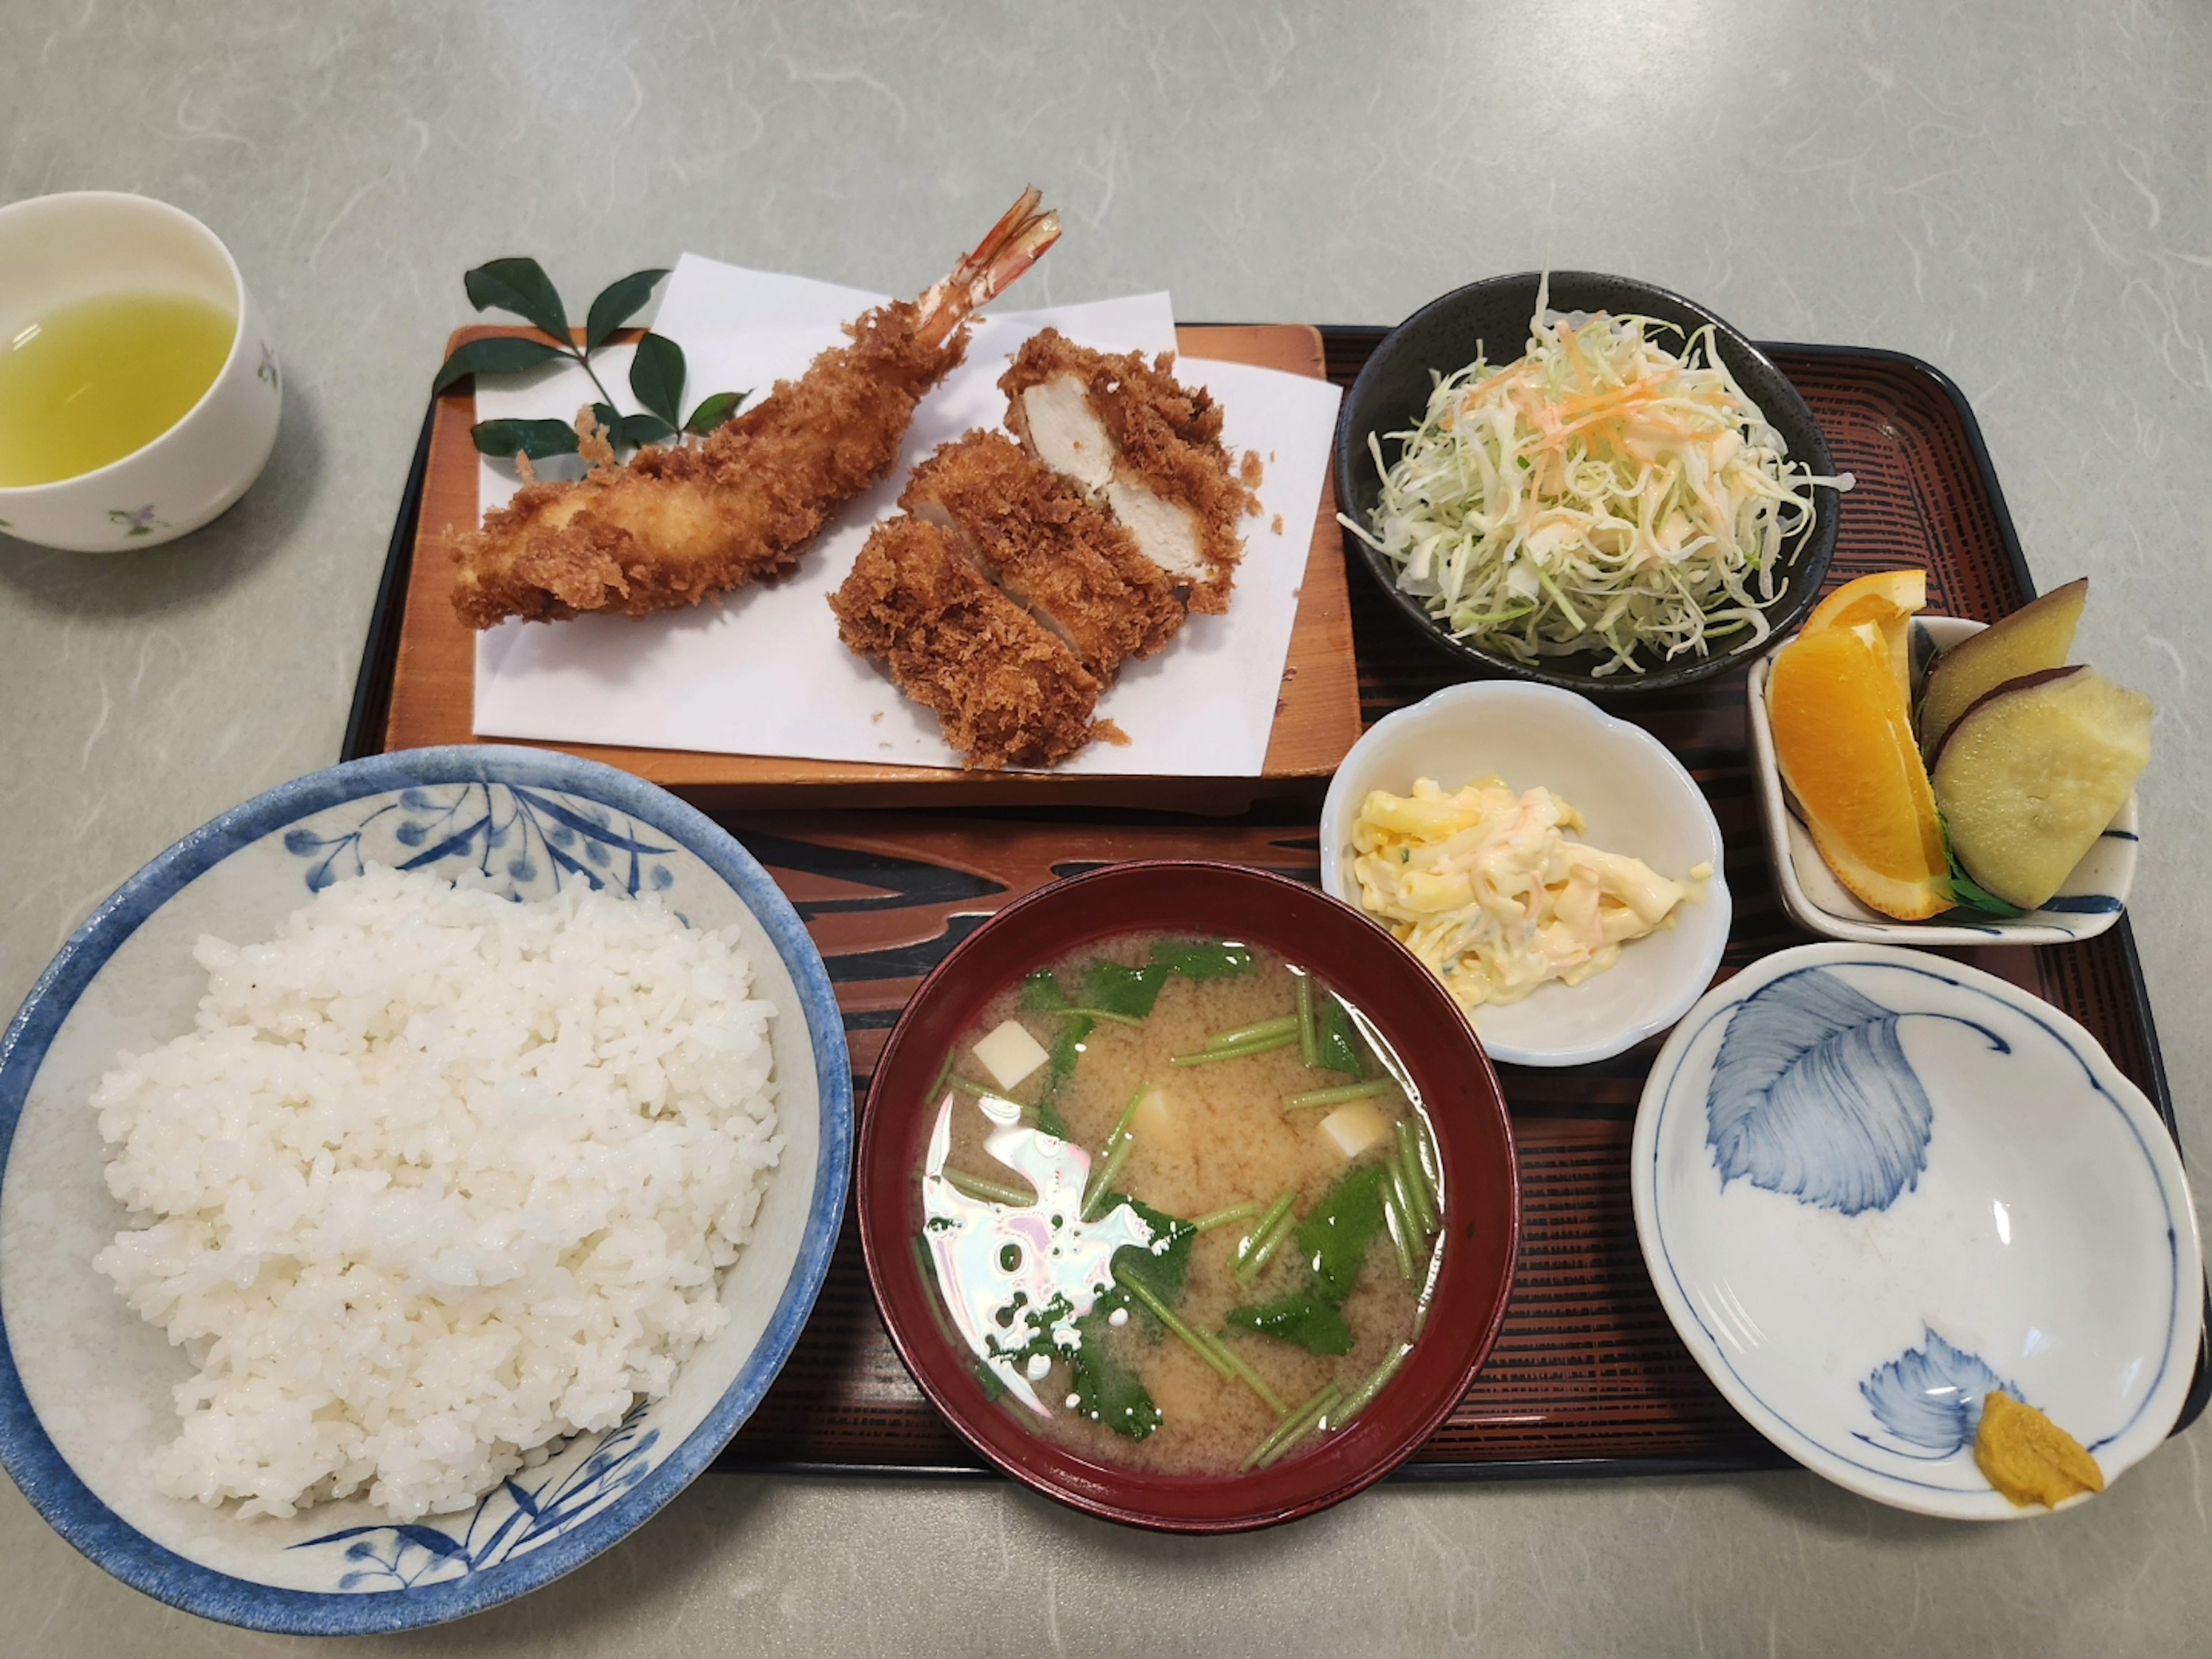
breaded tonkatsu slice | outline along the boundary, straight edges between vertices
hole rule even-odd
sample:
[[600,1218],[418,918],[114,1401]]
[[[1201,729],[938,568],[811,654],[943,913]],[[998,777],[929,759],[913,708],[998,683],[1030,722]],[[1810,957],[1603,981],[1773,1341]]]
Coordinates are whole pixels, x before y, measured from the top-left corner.
[[1124,659],[1152,654],[1169,642],[1186,616],[1170,580],[1098,504],[1000,434],[976,430],[942,447],[917,468],[899,503],[908,513],[951,531],[988,579],[1067,644],[1096,678],[1109,681]]
[[902,692],[938,714],[945,738],[970,769],[1052,764],[1075,752],[1092,738],[1099,684],[1062,641],[986,580],[951,532],[910,516],[885,520],[872,531],[847,580],[830,600],[843,643],[859,653],[884,661]]
[[1188,592],[1191,609],[1224,613],[1243,547],[1237,524],[1251,500],[1221,442],[1222,413],[1206,390],[1183,387],[1172,378],[1169,354],[1147,365],[1141,353],[1111,356],[1077,346],[1048,327],[1028,340],[998,383],[1009,398],[1008,424],[1032,456],[1105,503],[1146,556]]

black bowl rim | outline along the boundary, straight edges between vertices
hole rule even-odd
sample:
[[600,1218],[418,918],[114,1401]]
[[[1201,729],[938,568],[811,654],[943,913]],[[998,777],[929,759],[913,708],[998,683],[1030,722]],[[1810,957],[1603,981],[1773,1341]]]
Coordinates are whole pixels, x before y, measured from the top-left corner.
[[[1439,626],[1414,596],[1401,591],[1385,559],[1349,530],[1340,531],[1346,550],[1353,550],[1390,602],[1435,645],[1492,675],[1527,680],[1596,696],[1668,690],[1749,666],[1770,651],[1810,612],[1838,543],[1841,493],[1823,483],[1816,486],[1814,532],[1791,569],[1792,586],[1769,616],[1771,632],[1759,648],[1658,664],[1639,676],[1620,674],[1601,678],[1546,665],[1583,660],[1580,654],[1529,665],[1455,638]],[[1709,307],[1677,292],[1638,278],[1584,270],[1529,270],[1478,279],[1432,299],[1403,319],[1376,342],[1341,404],[1334,442],[1332,479],[1340,510],[1349,515],[1352,501],[1351,457],[1355,442],[1364,453],[1367,434],[1350,430],[1363,387],[1395,341],[1424,320],[1474,295],[1516,285],[1607,283],[1641,291],[1701,318],[1735,352],[1769,372],[1814,436],[1813,453],[1799,456],[1817,476],[1832,476],[1835,464],[1825,432],[1793,383],[1757,343]],[[1772,424],[1773,410],[1762,403],[1761,411]]]

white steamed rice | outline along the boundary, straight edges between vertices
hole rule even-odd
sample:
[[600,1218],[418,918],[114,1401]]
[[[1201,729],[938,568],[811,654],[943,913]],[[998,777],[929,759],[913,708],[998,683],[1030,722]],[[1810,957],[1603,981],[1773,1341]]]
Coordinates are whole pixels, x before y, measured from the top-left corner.
[[123,1233],[94,1260],[141,1315],[187,1349],[199,1373],[174,1391],[183,1432],[153,1461],[163,1492],[272,1515],[362,1491],[398,1520],[465,1508],[560,1437],[614,1425],[638,1397],[664,1395],[684,1358],[726,1323],[715,1279],[738,1254],[779,1152],[768,1020],[734,931],[696,932],[658,902],[578,890],[532,904],[376,867],[324,890],[288,919],[274,943],[239,947],[204,935],[194,952],[210,980],[192,1031],[110,1071],[94,1093],[113,1195],[154,1224]]

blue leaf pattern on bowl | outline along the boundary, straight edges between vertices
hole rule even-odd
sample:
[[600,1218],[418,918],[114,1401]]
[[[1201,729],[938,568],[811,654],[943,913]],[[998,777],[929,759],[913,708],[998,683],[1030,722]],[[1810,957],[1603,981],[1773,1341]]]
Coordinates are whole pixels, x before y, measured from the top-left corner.
[[[304,878],[311,892],[360,873],[369,861],[407,871],[461,861],[514,898],[542,898],[558,892],[573,878],[598,890],[613,886],[632,896],[647,888],[664,891],[673,884],[672,872],[654,860],[675,852],[635,824],[593,804],[542,789],[495,782],[471,782],[445,787],[415,787],[383,800],[355,822],[320,830],[296,827],[283,837],[287,852],[310,863]],[[581,840],[583,860],[572,851]]]
[[[1938,1458],[1950,1456],[1972,1444],[1978,1429],[1984,1395],[2000,1390],[2016,1401],[2023,1399],[2019,1387],[2002,1377],[1980,1356],[1959,1349],[1929,1327],[1923,1327],[1923,1345],[1877,1368],[1859,1387],[1860,1394],[1887,1433]],[[1856,1436],[1871,1444],[1881,1444],[1870,1435]]]
[[[1723,1187],[1739,1176],[1760,1188],[1850,1215],[1887,1207],[1917,1182],[1925,1166],[1933,1124],[1933,1109],[1898,1037],[1902,1014],[1873,1001],[1827,968],[1811,967],[1781,976],[1757,990],[1734,1012],[1725,1031],[1707,1094],[1708,1133]],[[1953,1020],[1981,1032],[1999,1053],[2010,1049],[1993,1031],[1957,1016],[1922,1015]]]
[[644,1479],[653,1466],[649,1457],[660,1438],[659,1431],[641,1429],[649,1402],[641,1400],[600,1440],[590,1458],[560,1479],[530,1488],[511,1478],[481,1500],[459,1536],[420,1522],[347,1528],[289,1547],[307,1550],[344,1542],[343,1559],[354,1565],[337,1580],[341,1591],[384,1591],[460,1578],[535,1548],[563,1533]]

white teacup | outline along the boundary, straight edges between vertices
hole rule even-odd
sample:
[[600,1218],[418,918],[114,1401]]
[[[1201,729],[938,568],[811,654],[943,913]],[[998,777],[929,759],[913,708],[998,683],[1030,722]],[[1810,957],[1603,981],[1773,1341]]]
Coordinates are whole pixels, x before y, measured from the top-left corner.
[[281,408],[281,375],[270,333],[223,242],[191,215],[159,201],[125,193],[84,191],[33,198],[0,208],[0,341],[70,303],[118,292],[163,292],[193,296],[217,306],[236,321],[229,352],[213,384],[187,412],[160,436],[112,463],[61,481],[0,489],[0,533],[58,549],[104,553],[152,546],[198,529],[234,503],[261,471],[274,444]]

